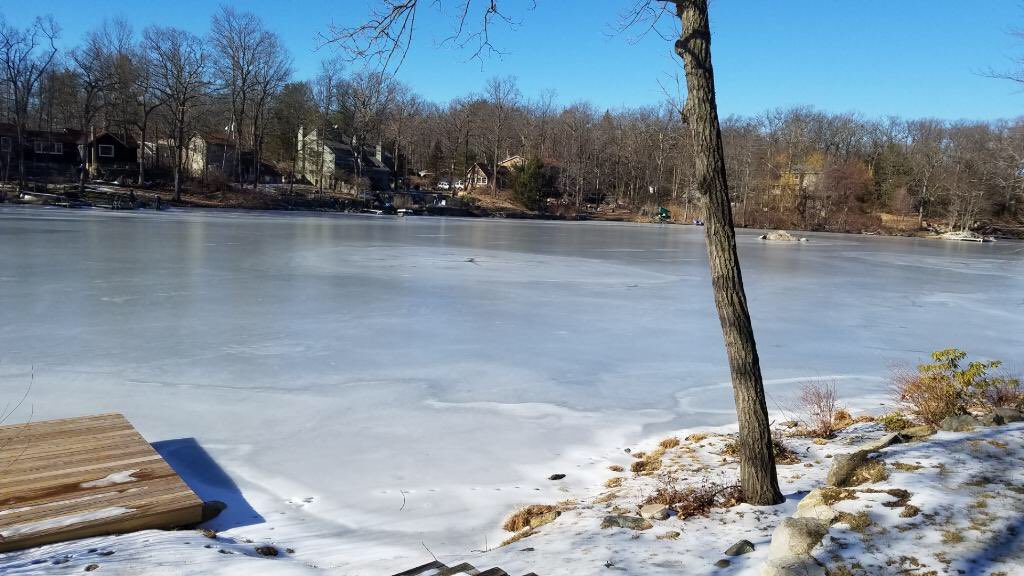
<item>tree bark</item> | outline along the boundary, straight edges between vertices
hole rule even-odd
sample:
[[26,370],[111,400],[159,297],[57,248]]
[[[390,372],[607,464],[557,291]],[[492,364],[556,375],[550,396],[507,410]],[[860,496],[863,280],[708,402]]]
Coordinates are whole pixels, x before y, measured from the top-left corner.
[[684,111],[693,138],[696,180],[705,206],[707,247],[713,289],[727,352],[739,425],[740,479],[746,501],[755,505],[773,505],[783,502],[777,479],[772,439],[757,351],[745,295],[737,251],[716,100],[710,45],[711,40],[707,0],[674,0],[682,25],[682,33],[675,45],[676,52],[684,61],[688,98]]

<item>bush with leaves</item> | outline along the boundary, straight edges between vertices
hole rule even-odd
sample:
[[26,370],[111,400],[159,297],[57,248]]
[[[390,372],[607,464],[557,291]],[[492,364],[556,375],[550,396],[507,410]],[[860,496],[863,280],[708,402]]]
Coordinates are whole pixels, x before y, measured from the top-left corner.
[[900,368],[893,375],[894,392],[898,400],[916,413],[926,423],[937,426],[948,416],[969,414],[972,409],[988,410],[1002,403],[1019,403],[1024,396],[1019,379],[1000,374],[994,373],[1001,365],[1001,361],[971,361],[964,364],[968,354],[960,349],[950,348],[931,353],[932,362],[919,365],[916,372]]

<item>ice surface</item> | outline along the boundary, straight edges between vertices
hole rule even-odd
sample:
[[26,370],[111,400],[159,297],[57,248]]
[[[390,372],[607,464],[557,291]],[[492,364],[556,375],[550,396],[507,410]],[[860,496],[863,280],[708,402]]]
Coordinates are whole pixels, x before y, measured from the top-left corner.
[[[35,420],[111,411],[122,411],[151,442],[193,437],[229,475],[264,521],[230,530],[228,535],[294,546],[299,559],[346,574],[384,574],[428,561],[425,545],[442,560],[501,541],[500,518],[517,504],[560,500],[601,481],[609,454],[662,431],[732,422],[728,372],[710,290],[701,228],[668,226],[231,212],[111,212],[3,207],[0,215],[0,400],[20,398],[35,372],[28,403],[11,421],[25,420],[31,403]],[[739,243],[771,409],[785,408],[798,381],[810,377],[836,377],[845,396],[884,395],[890,364],[922,360],[930,350],[956,345],[982,357],[1019,361],[1024,344],[1024,251],[1018,242],[984,244],[807,233],[810,243],[770,244],[743,230]],[[567,473],[565,481],[546,480],[553,473]]]

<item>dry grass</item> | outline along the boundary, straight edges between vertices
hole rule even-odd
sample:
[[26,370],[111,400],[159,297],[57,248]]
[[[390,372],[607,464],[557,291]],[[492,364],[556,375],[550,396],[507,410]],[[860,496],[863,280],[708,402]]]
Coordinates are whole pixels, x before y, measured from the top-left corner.
[[507,518],[503,525],[503,529],[510,532],[518,532],[533,525],[537,518],[556,511],[556,507],[551,505],[529,505],[515,512]]
[[942,532],[942,539],[943,543],[948,544],[956,544],[964,542],[964,537],[960,532],[951,530],[947,530]]
[[697,432],[699,433],[694,433],[686,436],[685,440],[692,443],[699,443],[704,440],[711,436],[710,434],[702,432]]
[[921,512],[920,508],[910,504],[906,504],[900,514],[900,518],[912,518],[918,516]]
[[855,514],[844,512],[840,512],[837,518],[837,522],[847,524],[851,530],[858,532],[863,532],[874,523],[866,511],[862,511]]
[[840,430],[848,427],[854,424],[855,420],[852,416],[846,409],[840,408],[835,413],[833,421],[833,426],[834,430]]
[[661,469],[662,465],[662,459],[666,451],[666,447],[660,446],[650,453],[642,452],[637,452],[632,455],[639,459],[631,464],[630,469],[636,476],[645,475],[649,475]]
[[896,469],[902,472],[913,472],[919,470],[924,467],[920,465],[901,462],[892,462],[892,466]]
[[819,489],[822,497],[822,501],[827,505],[831,505],[841,501],[850,500],[856,500],[857,498],[856,492],[848,489],[827,486]]
[[612,465],[608,467],[609,470],[613,472],[623,472],[624,468],[620,465]]
[[621,486],[623,482],[623,477],[614,477],[607,480],[604,485],[609,488],[616,488]]
[[714,482],[705,477],[701,479],[700,483],[693,485],[682,485],[673,474],[666,473],[660,476],[658,485],[655,492],[639,503],[638,509],[645,505],[652,504],[661,504],[672,508],[681,520],[695,516],[707,516],[713,508],[728,508],[743,502],[742,490],[739,485],[733,484],[726,485]]
[[873,459],[868,461],[856,469],[850,477],[847,483],[848,486],[856,486],[867,483],[873,483],[880,482],[888,478],[888,472],[883,462],[877,459]]
[[670,437],[662,440],[658,445],[663,449],[669,449],[677,447],[680,445],[680,440],[674,437]]
[[897,432],[905,430],[913,426],[913,422],[902,413],[897,411],[886,414],[878,418],[879,421],[887,432]]
[[[780,435],[774,435],[772,439],[773,448],[776,464],[785,465],[790,465],[800,463],[799,456],[784,443]],[[734,438],[726,443],[722,450],[723,455],[740,459],[739,441]]]
[[525,529],[514,534],[502,542],[500,546],[504,547],[505,546],[512,544],[532,535],[536,532],[532,529]]

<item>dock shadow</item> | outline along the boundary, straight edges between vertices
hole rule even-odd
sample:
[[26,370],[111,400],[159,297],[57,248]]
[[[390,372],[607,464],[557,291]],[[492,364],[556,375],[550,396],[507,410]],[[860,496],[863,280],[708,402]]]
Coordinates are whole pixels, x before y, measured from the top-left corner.
[[236,484],[199,444],[193,437],[155,442],[151,445],[199,497],[205,502],[216,500],[223,502],[228,506],[215,518],[201,525],[217,531],[263,523],[265,520],[247,501]]

